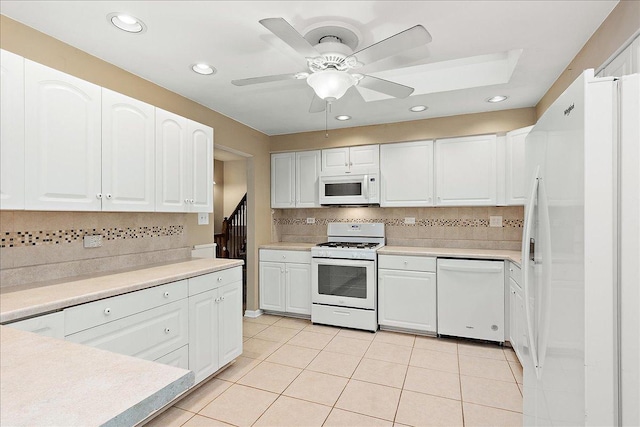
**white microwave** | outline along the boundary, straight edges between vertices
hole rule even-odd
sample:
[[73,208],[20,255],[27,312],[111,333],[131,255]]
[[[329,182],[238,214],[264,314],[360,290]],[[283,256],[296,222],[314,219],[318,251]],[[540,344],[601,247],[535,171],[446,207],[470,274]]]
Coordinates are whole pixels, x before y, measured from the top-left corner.
[[319,183],[319,201],[321,205],[364,205],[379,204],[379,173],[370,173],[367,174],[330,175],[320,176]]

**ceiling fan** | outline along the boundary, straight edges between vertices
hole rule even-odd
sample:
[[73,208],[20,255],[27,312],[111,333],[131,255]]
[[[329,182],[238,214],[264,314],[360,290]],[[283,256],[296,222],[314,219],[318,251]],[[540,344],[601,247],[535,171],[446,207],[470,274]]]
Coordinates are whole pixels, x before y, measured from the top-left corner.
[[[326,104],[341,98],[351,88],[362,87],[397,98],[406,98],[413,92],[413,88],[369,75],[351,71],[366,66],[370,73],[373,69],[370,65],[418,47],[424,46],[432,40],[431,35],[423,26],[417,25],[356,52],[352,52],[357,43],[357,38],[353,32],[337,27],[326,27],[327,34],[321,33],[317,44],[313,45],[303,36],[297,31],[284,18],[269,18],[258,21],[265,27],[300,54],[306,58],[309,71],[232,80],[232,85],[241,86],[287,80],[305,80],[313,89],[315,93],[309,112],[325,111]],[[394,67],[399,68],[413,62],[417,59],[415,55],[395,60]],[[344,34],[354,36],[355,40],[344,41]],[[418,54],[424,57],[423,51]],[[352,88],[351,92],[359,93]]]

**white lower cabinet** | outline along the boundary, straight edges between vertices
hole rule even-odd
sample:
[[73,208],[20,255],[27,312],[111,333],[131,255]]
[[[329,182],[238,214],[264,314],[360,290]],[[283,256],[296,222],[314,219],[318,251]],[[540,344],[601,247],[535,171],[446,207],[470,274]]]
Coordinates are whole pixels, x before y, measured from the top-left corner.
[[380,255],[378,262],[378,322],[383,329],[386,328],[433,333],[437,333],[437,310],[436,283],[436,262],[434,258],[411,256]]
[[[213,273],[191,279],[189,285],[190,294],[189,299],[189,369],[194,371],[196,383],[200,382],[234,359],[242,353],[242,284],[240,267],[224,271],[239,274],[221,274]],[[200,291],[204,282],[210,283],[211,290],[193,294]]]
[[156,362],[184,369],[189,369],[189,347],[190,346],[186,345],[165,355],[155,360]]
[[311,259],[310,252],[303,251],[270,250],[260,249],[260,309],[270,311],[307,316],[311,316]]
[[64,313],[61,311],[23,320],[8,324],[6,326],[25,331],[35,333],[41,335],[60,339],[64,339],[65,329],[64,330],[65,320]]

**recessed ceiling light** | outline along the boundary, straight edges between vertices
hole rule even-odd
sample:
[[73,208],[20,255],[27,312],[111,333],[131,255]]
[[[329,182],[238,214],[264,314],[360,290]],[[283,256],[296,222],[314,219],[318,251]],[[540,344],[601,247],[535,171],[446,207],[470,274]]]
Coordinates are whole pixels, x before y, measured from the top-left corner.
[[423,105],[417,105],[410,108],[410,111],[415,112],[420,112],[424,111],[428,109],[428,107]]
[[345,115],[338,115],[340,116],[336,116],[335,118],[340,121],[345,121],[351,119],[351,116]]
[[507,99],[509,97],[501,95],[497,95],[490,98],[486,99],[486,102],[493,103],[501,102]]
[[140,20],[130,15],[118,12],[114,12],[107,15],[107,19],[115,26],[120,29],[132,33],[141,33],[146,31],[146,25]]
[[210,75],[215,73],[215,69],[209,65],[204,63],[193,64],[192,69],[193,71],[199,74],[206,75]]

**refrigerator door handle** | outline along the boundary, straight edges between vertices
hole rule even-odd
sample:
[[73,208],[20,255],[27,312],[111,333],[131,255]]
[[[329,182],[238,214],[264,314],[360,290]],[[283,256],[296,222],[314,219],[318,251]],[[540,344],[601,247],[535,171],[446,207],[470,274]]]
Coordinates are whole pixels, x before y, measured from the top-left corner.
[[538,379],[540,379],[538,357],[536,345],[533,333],[533,325],[531,311],[529,304],[530,299],[529,276],[531,248],[530,244],[533,221],[534,203],[539,184],[540,174],[540,166],[537,166],[535,171],[531,189],[527,201],[525,220],[524,234],[522,244],[522,260],[523,282],[525,314],[531,355],[534,366],[534,370]]

